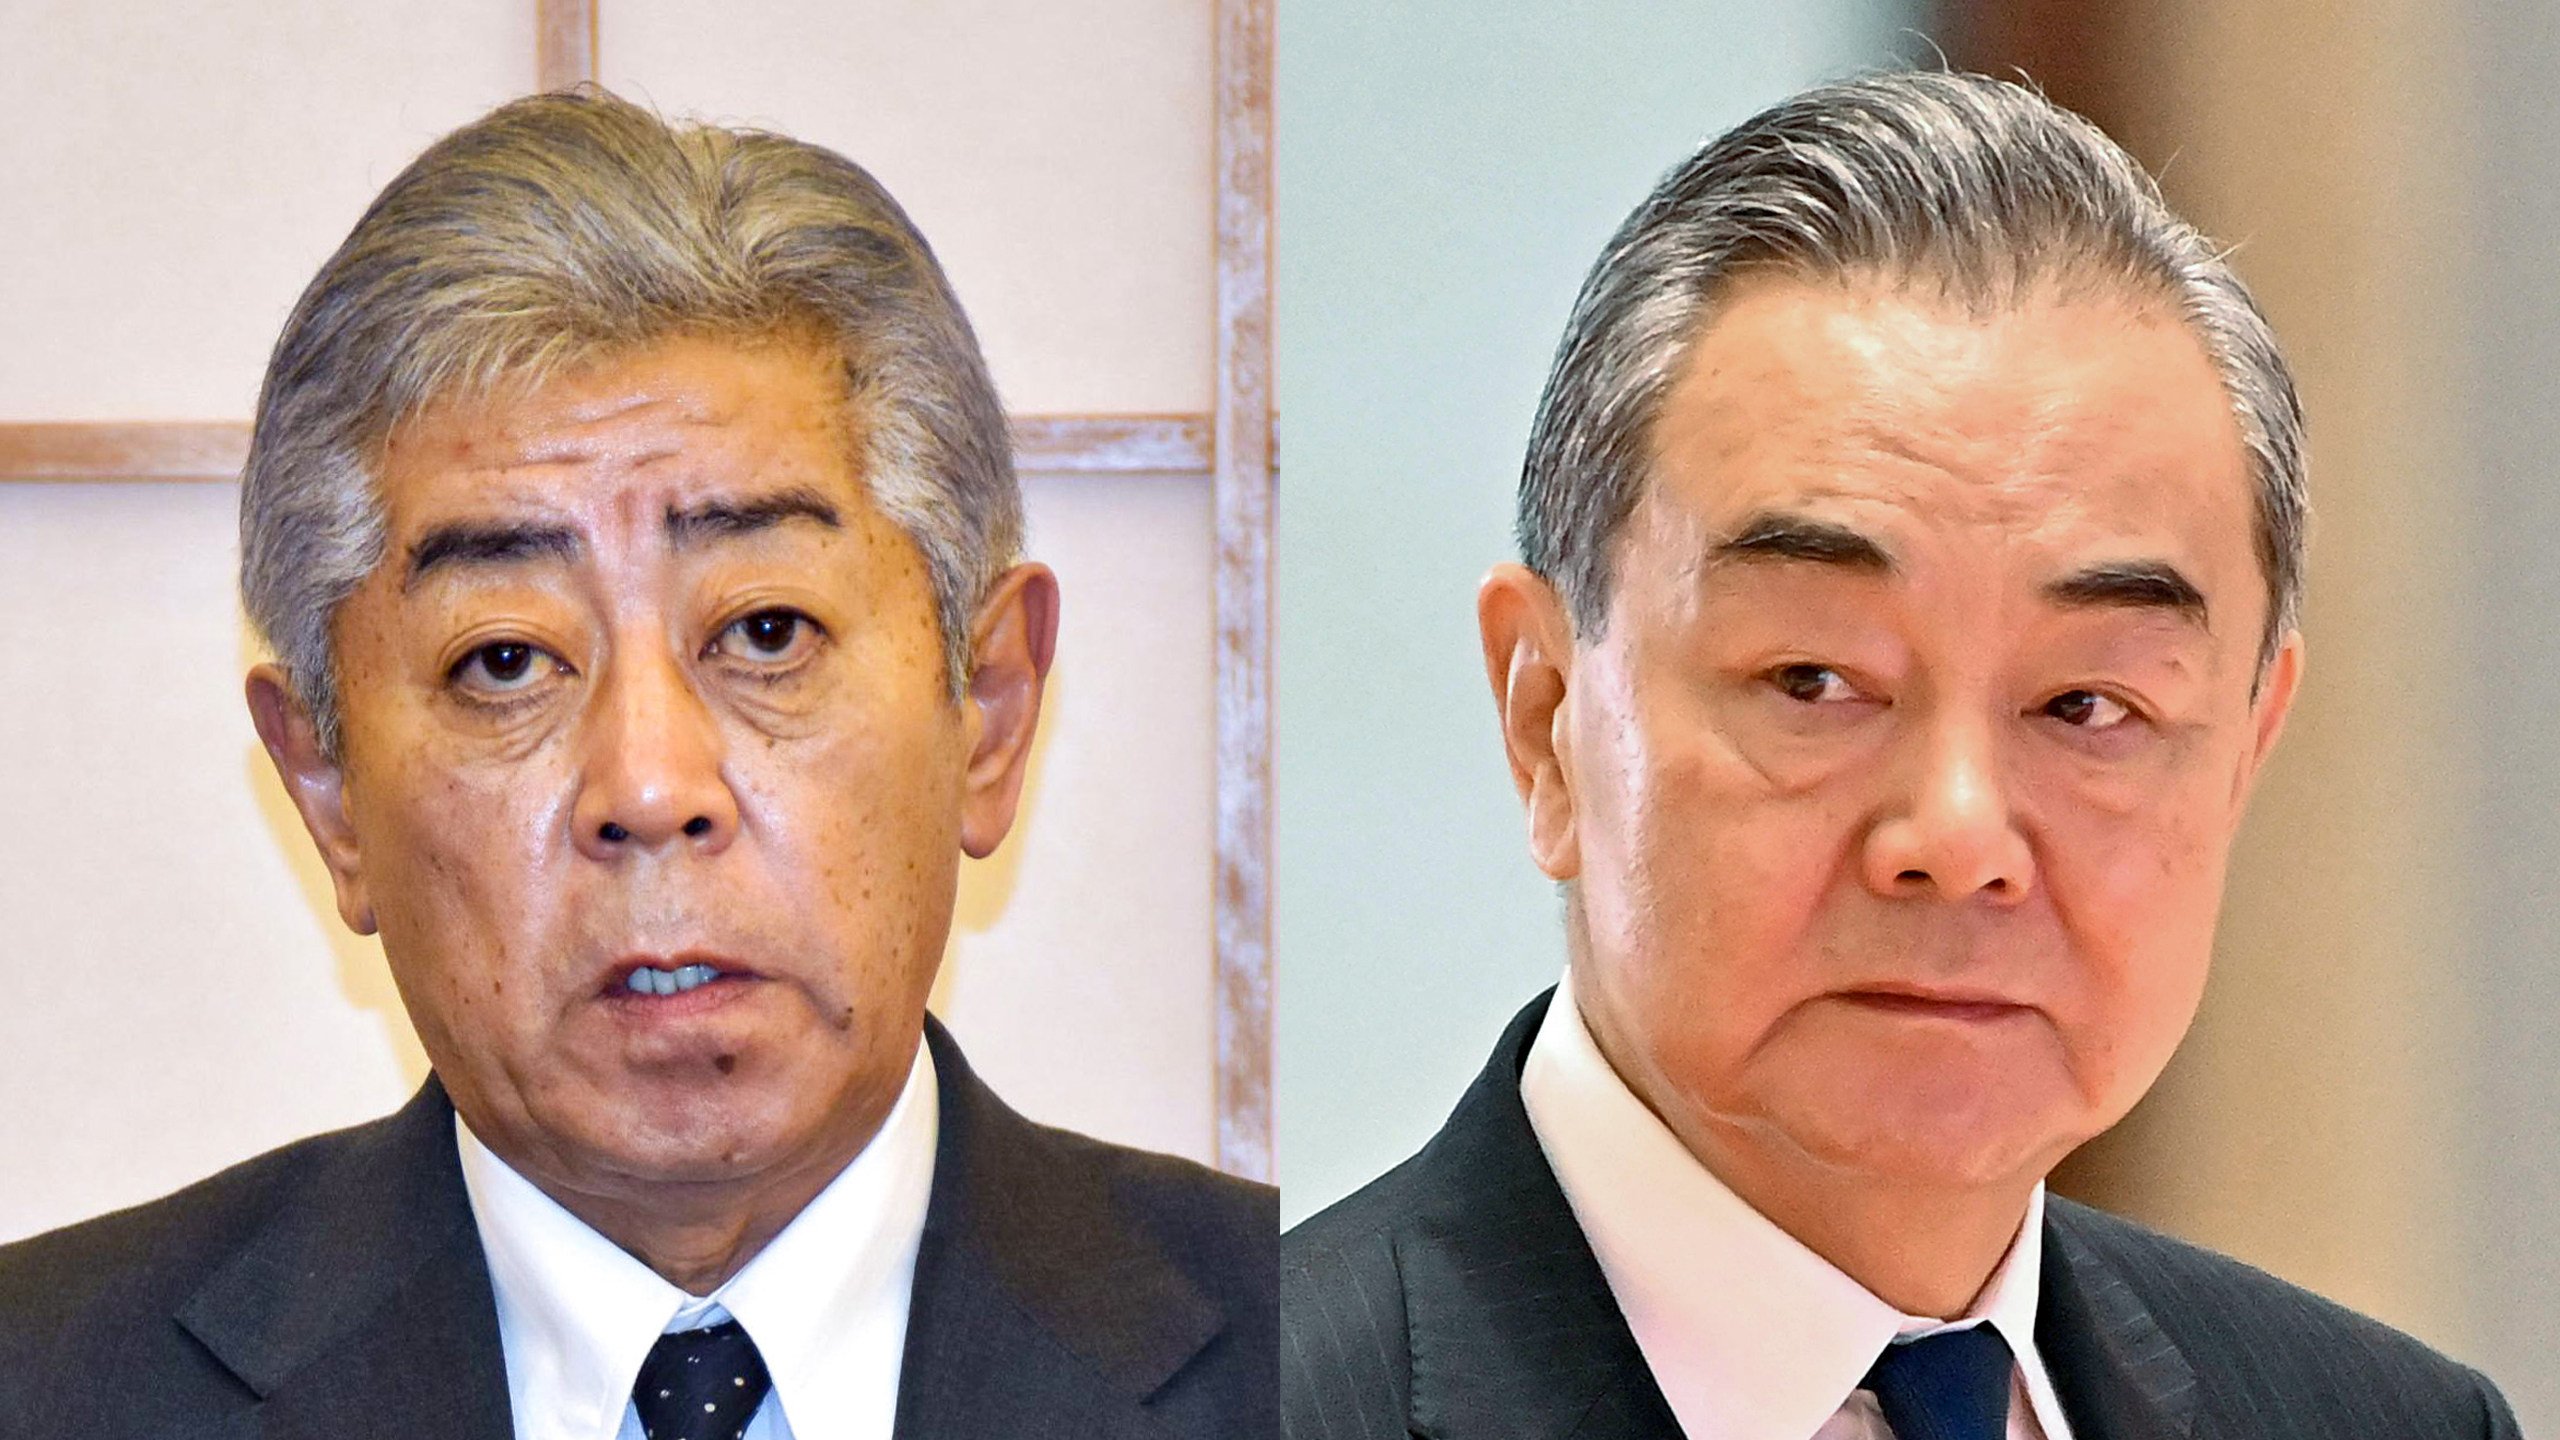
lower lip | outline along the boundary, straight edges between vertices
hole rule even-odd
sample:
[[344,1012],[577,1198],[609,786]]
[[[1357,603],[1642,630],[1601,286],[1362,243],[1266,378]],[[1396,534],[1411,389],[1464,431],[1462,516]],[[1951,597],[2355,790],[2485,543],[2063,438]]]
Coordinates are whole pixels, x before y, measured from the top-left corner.
[[1837,998],[1862,1008],[1905,1017],[1939,1019],[1963,1023],[1991,1023],[2028,1014],[2031,1007],[2002,1002],[1955,1001],[1880,992],[1848,992]]
[[612,1013],[633,1023],[653,1023],[679,1020],[712,1013],[744,998],[760,981],[755,977],[743,975],[724,975],[687,990],[666,995],[634,991],[618,981],[600,998]]

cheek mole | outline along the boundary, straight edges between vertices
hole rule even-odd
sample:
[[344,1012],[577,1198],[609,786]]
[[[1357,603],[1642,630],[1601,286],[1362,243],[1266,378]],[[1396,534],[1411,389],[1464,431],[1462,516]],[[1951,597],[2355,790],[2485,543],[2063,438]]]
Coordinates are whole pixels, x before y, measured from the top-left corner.
[[737,1063],[735,1055],[724,1053],[717,1056],[714,1061],[714,1065],[717,1071],[724,1075],[733,1073]]

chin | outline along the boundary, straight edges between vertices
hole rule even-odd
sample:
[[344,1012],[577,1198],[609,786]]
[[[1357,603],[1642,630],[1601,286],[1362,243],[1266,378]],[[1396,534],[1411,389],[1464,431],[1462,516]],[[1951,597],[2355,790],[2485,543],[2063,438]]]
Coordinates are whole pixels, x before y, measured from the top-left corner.
[[1816,1165],[1915,1188],[1965,1190],[2034,1181],[2102,1126],[2085,1113],[2069,1087],[2030,1083],[2014,1075],[1880,1077],[1878,1085],[1825,1086],[1817,1093],[1781,1099],[1767,1112],[1777,1128]]
[[687,1103],[620,1114],[595,1137],[594,1151],[612,1168],[634,1178],[664,1183],[707,1183],[729,1180],[764,1169],[807,1143],[807,1121],[789,1114],[787,1104],[776,1104],[756,1096],[734,1095],[700,1096]]

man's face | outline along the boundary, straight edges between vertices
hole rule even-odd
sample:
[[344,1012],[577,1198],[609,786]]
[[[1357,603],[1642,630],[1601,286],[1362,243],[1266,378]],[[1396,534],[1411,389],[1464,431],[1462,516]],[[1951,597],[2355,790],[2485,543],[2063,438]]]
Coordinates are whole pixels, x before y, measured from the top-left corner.
[[1623,533],[1605,634],[1559,643],[1560,613],[1539,616],[1550,648],[1571,648],[1544,778],[1527,766],[1535,845],[1549,874],[1578,881],[1577,991],[1610,1060],[1700,1156],[1725,1173],[1808,1165],[1954,1187],[2030,1179],[2125,1113],[2163,1067],[2200,1000],[2229,841],[2296,681],[2299,642],[2291,638],[2253,701],[2265,606],[2245,457],[2226,396],[2200,344],[2166,311],[2119,300],[2042,298],[1984,319],[1884,287],[1760,281],[1734,296],[1698,342],[1658,421],[1654,478]]
[[338,881],[341,910],[357,929],[376,928],[426,1052],[473,1131],[534,1178],[588,1194],[629,1195],[671,1182],[729,1181],[837,1167],[867,1141],[906,1078],[951,912],[959,853],[991,850],[1009,823],[1054,618],[1047,572],[1018,568],[982,617],[979,641],[999,654],[963,699],[952,698],[928,577],[916,546],[867,496],[834,362],[810,346],[670,341],[505,399],[433,407],[395,434],[378,476],[389,527],[385,559],[335,617],[345,716],[340,764],[315,764],[305,733],[274,714],[276,684],[251,683],[269,741]]

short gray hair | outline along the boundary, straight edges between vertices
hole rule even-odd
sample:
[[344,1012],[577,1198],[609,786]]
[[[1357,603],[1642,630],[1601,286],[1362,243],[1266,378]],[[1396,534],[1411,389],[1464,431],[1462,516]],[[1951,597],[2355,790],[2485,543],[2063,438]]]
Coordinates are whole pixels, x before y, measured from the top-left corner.
[[262,387],[241,497],[242,591],[247,612],[313,714],[324,749],[337,755],[342,710],[330,631],[335,611],[383,558],[386,518],[372,473],[394,428],[429,403],[529,382],[666,338],[813,335],[840,357],[861,451],[854,457],[874,502],[918,544],[930,576],[954,694],[966,680],[971,615],[1021,545],[1022,509],[1005,419],[974,335],[928,245],[889,194],[862,168],[832,151],[775,134],[671,123],[597,88],[516,100],[434,143],[388,185],[302,295],[277,342]]
[[2088,281],[2172,306],[2202,343],[2228,395],[2252,471],[2257,549],[2269,602],[2261,665],[2299,620],[2307,514],[2303,420],[2293,381],[2265,317],[2215,245],[2168,209],[2149,175],[2095,126],[2022,86],[1973,75],[1903,71],[1810,89],[1769,108],[1706,145],[1668,174],[1617,231],[1581,289],[1540,402],[1521,480],[1516,531],[1525,563],[1557,587],[1581,635],[1604,630],[1617,539],[1647,483],[1656,416],[1717,303],[1742,278],[1770,273],[1820,279],[1866,277],[1933,286],[1950,302],[1991,314],[2023,302],[2038,283]]

